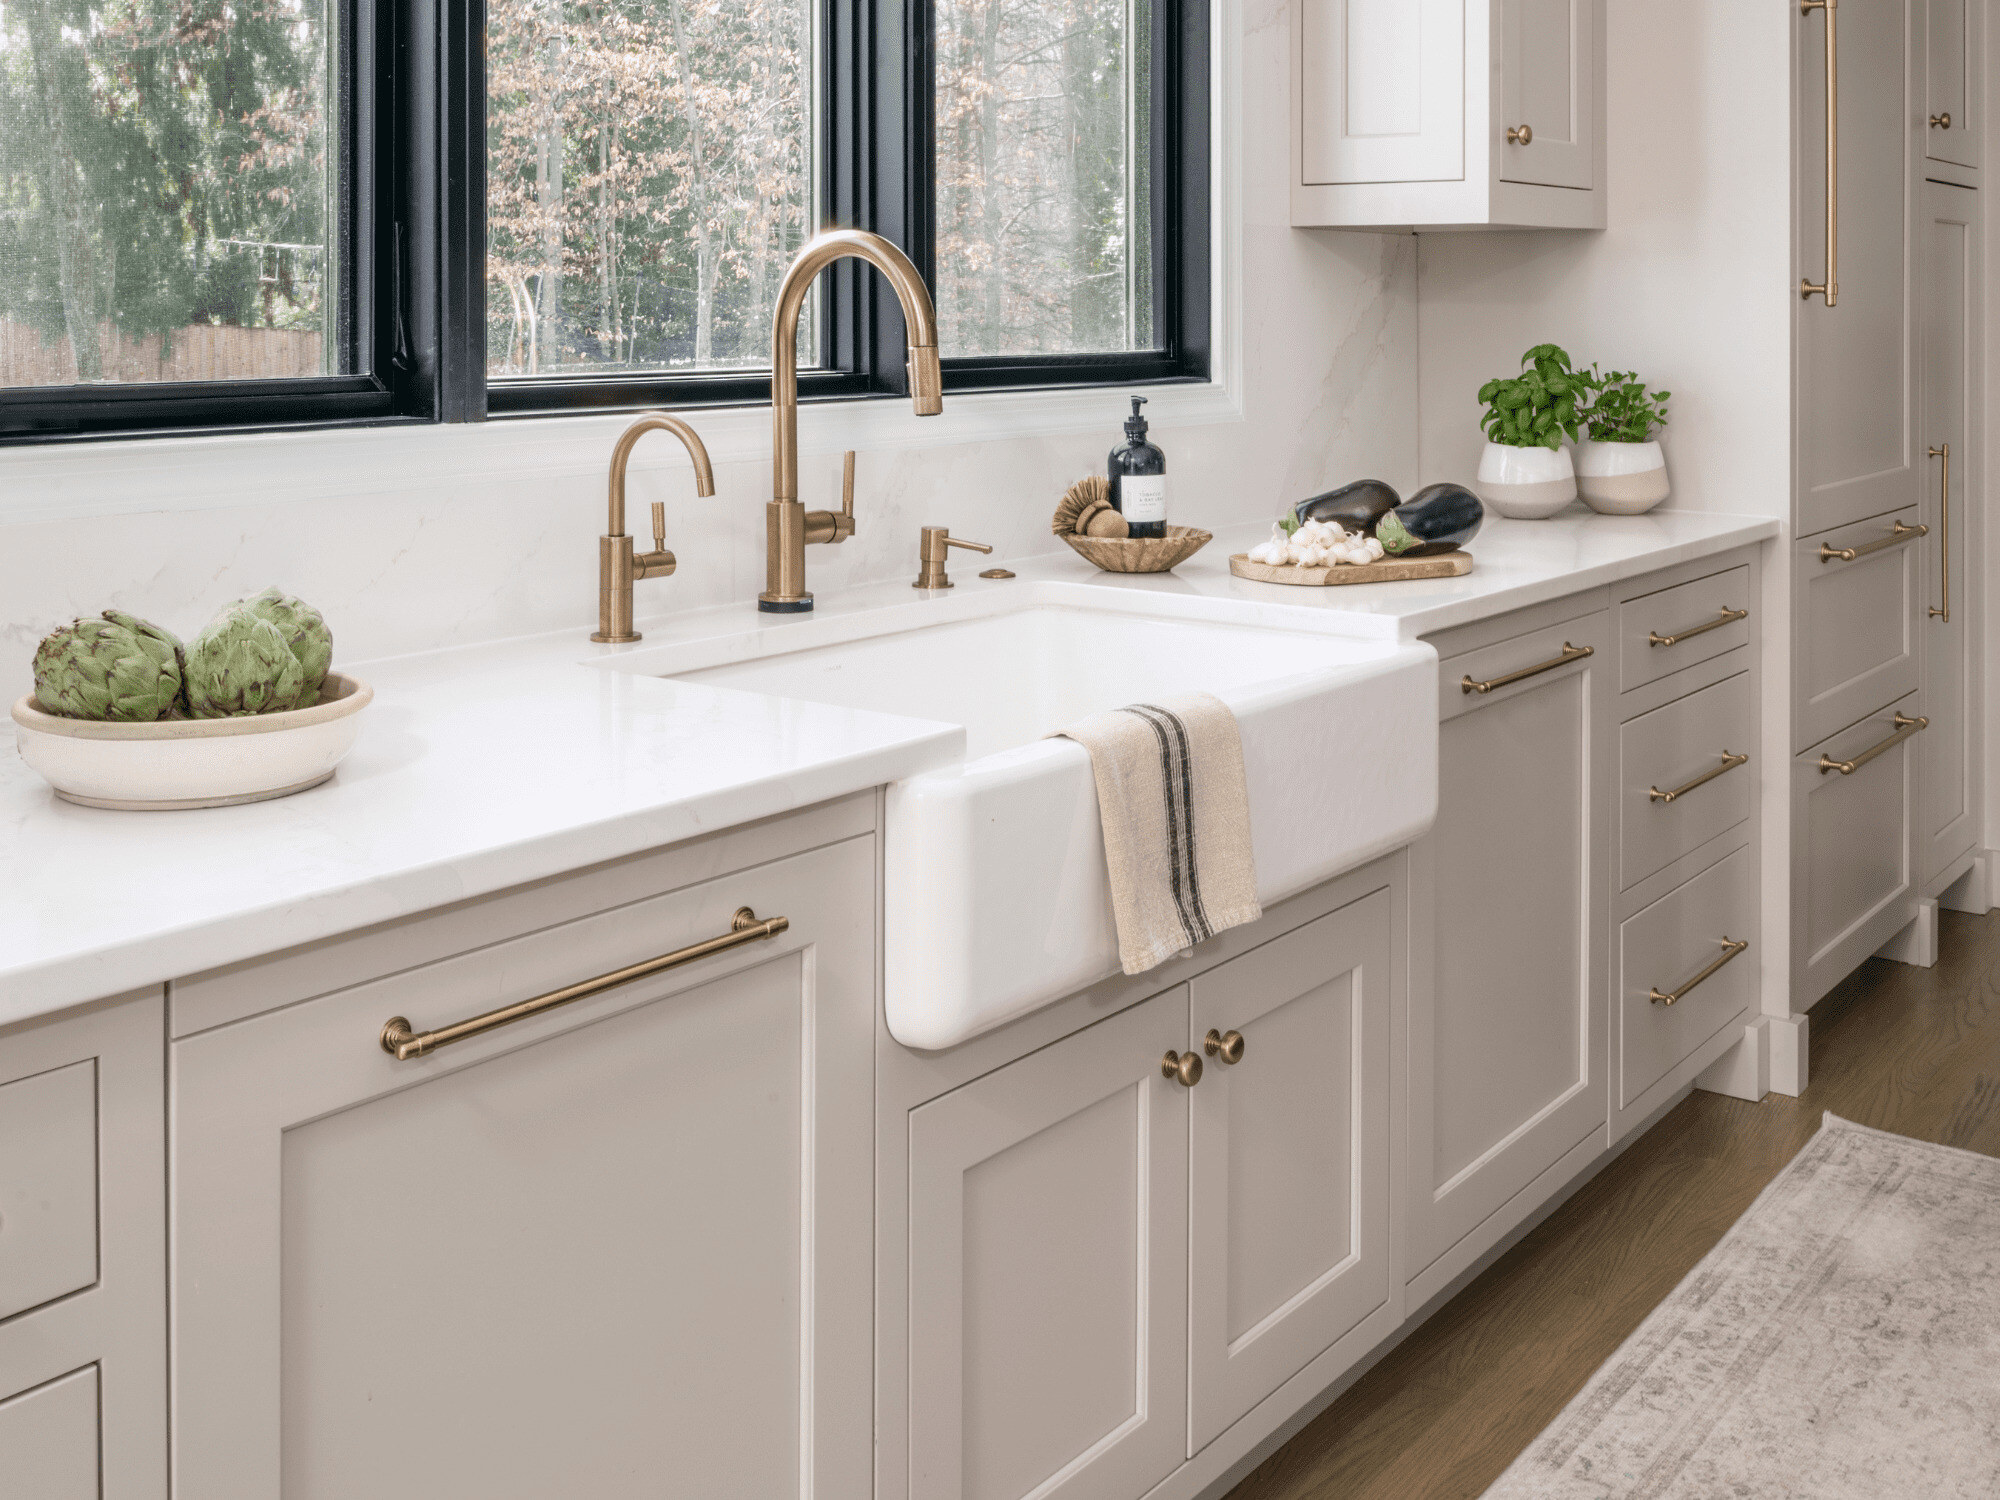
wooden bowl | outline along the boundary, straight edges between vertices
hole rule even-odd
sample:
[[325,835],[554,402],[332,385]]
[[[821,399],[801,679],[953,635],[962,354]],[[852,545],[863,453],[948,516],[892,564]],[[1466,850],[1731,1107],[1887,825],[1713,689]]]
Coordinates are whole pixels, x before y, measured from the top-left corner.
[[1168,571],[1196,553],[1212,539],[1212,534],[1206,530],[1169,524],[1164,538],[1095,538],[1066,533],[1063,538],[1073,550],[1102,570],[1123,573],[1148,573]]
[[344,674],[329,673],[314,706],[282,712],[212,719],[170,719],[146,724],[84,720],[46,714],[28,694],[11,707],[22,759],[51,783],[60,798],[85,805],[125,810],[168,810],[229,805],[284,796],[324,782],[356,742],[360,712],[373,699],[372,687]]

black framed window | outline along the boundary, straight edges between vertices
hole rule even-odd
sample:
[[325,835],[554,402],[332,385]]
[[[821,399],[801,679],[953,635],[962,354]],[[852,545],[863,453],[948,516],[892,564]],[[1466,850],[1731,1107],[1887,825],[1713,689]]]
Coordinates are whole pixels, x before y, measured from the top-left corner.
[[[765,399],[772,308],[795,250],[823,223],[871,227],[905,248],[935,291],[947,390],[1205,379],[1209,344],[1207,10],[1202,0],[609,0],[490,0],[488,347],[489,406],[496,414]],[[842,265],[825,276],[799,340],[802,398],[901,393],[902,323],[892,296],[870,274]]]
[[[477,69],[441,66],[454,50],[477,62],[474,33],[441,31],[432,11],[400,0],[7,0],[0,7],[0,441],[181,429],[435,419],[475,414],[484,392],[453,370],[444,335],[456,276],[448,270],[445,153],[470,161],[466,104]],[[478,234],[477,218],[462,217],[455,236],[464,247]]]
[[[822,224],[861,225],[903,245],[937,293],[947,390],[1204,379],[1209,341],[1207,11],[1197,0],[0,0],[0,442],[276,426],[478,420],[489,414],[765,400],[773,297],[794,251]],[[900,311],[878,279],[847,263],[824,276],[800,332],[801,394],[808,399],[900,393],[904,377]]]

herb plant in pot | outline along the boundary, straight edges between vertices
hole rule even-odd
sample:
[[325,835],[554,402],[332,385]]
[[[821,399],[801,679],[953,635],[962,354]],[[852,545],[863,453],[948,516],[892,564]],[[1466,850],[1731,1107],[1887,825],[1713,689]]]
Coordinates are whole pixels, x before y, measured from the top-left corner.
[[1669,496],[1669,483],[1662,447],[1652,434],[1667,423],[1669,390],[1652,391],[1632,372],[1594,373],[1590,378],[1594,393],[1584,419],[1588,437],[1577,446],[1575,464],[1581,496],[1592,509],[1602,514],[1631,515],[1648,511]]
[[1477,395],[1487,409],[1481,424],[1488,438],[1479,466],[1476,487],[1481,499],[1499,515],[1517,519],[1541,519],[1557,513],[1577,497],[1572,458],[1562,443],[1579,435],[1582,405],[1589,391],[1583,374],[1573,370],[1568,354],[1556,345],[1542,344],[1524,353],[1520,375],[1488,381]]

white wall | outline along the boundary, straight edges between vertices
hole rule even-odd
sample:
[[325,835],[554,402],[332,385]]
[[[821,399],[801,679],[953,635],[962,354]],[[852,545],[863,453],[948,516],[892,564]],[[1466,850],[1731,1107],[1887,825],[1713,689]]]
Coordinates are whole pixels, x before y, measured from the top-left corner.
[[[0,450],[0,695],[26,691],[33,644],[57,622],[114,604],[190,634],[222,603],[275,581],[323,608],[347,661],[595,623],[597,535],[604,529],[604,466],[621,420],[594,418],[339,435],[177,440]],[[1155,425],[1168,456],[1175,518],[1202,525],[1258,518],[1331,483],[1368,474],[1408,487],[1416,475],[1415,253],[1409,238],[1293,231],[1288,227],[1284,5],[1281,0],[1224,0],[1217,13],[1239,44],[1218,48],[1219,101],[1240,97],[1240,132],[1223,133],[1224,202],[1240,202],[1240,419],[1202,426]],[[914,573],[918,526],[938,523],[1013,555],[1057,549],[1046,522],[1062,490],[1121,441],[1122,393],[1103,389],[1064,399],[1088,430],[954,442],[954,415],[920,424],[900,404],[807,413],[801,483],[808,505],[837,501],[839,448],[860,447],[857,538],[839,548],[814,548],[809,570],[816,590]],[[665,498],[678,575],[641,585],[640,614],[750,599],[762,585],[763,502],[769,495],[768,440],[763,418],[696,417],[704,431],[720,429],[717,498],[695,502],[677,443],[653,436],[637,451],[630,490],[635,530],[653,498]]]
[[[1791,513],[1792,184],[1789,85],[1796,6],[1740,0],[1608,0],[1609,224],[1607,231],[1423,236],[1418,275],[1422,471],[1425,481],[1472,478],[1482,444],[1475,393],[1487,378],[1515,372],[1522,351],[1544,341],[1562,344],[1579,362],[1637,371],[1650,383],[1674,392],[1666,446],[1675,508],[1775,516],[1788,523]],[[1765,856],[1762,957],[1766,1010],[1789,1011],[1789,570],[1783,542],[1768,548],[1764,584],[1764,732],[1762,762]]]

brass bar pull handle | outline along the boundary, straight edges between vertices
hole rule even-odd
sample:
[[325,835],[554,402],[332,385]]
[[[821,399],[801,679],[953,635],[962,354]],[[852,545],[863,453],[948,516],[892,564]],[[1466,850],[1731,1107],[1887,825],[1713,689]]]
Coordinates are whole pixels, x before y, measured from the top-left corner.
[[1928,728],[1930,722],[1927,717],[1908,717],[1899,712],[1894,715],[1895,732],[1851,760],[1841,761],[1822,755],[1817,763],[1822,776],[1837,771],[1844,776],[1849,775],[1903,741]]
[[1838,294],[1838,78],[1837,0],[1799,0],[1802,17],[1817,9],[1825,12],[1826,113],[1826,171],[1825,194],[1826,280],[1816,285],[1803,277],[1800,283],[1801,298],[1808,300],[1815,294],[1823,296],[1828,309],[1837,306]]
[[1461,692],[1485,694],[1497,689],[1556,669],[1578,660],[1594,655],[1594,647],[1586,646],[1580,647],[1565,641],[1561,655],[1547,661],[1497,677],[1480,682],[1467,675],[1462,677]]
[[1940,499],[1941,570],[1941,605],[1929,607],[1928,615],[1948,624],[1950,620],[1950,568],[1951,562],[1950,489],[1951,450],[1948,442],[1928,450],[1928,456],[1943,459]]
[[1720,764],[1682,785],[1671,790],[1662,791],[1655,786],[1648,790],[1649,801],[1668,805],[1692,791],[1738,767],[1748,763],[1749,755],[1742,753],[1731,753],[1724,749]]
[[748,906],[737,909],[729,932],[652,959],[434,1030],[417,1033],[405,1017],[392,1017],[382,1028],[379,1041],[384,1050],[400,1061],[418,1057],[436,1049],[631,982],[741,946],[773,937],[787,930],[790,922],[784,915],[760,920]]
[[1663,992],[1657,988],[1650,989],[1649,996],[1652,1002],[1672,1006],[1713,976],[1750,946],[1749,940],[1731,940],[1725,935],[1722,940],[1723,953],[1678,989],[1670,992]]
[[1822,565],[1834,561],[1849,562],[1928,535],[1929,527],[1925,524],[1909,526],[1898,520],[1890,534],[1873,542],[1854,547],[1836,549],[1823,542],[1818,550]]
[[1725,607],[1716,618],[1706,623],[1665,636],[1649,631],[1649,647],[1670,647],[1730,624],[1748,618],[1748,610]]
[[1225,1033],[1210,1027],[1204,1039],[1204,1050],[1208,1056],[1217,1057],[1226,1065],[1233,1065],[1241,1061],[1245,1053],[1245,1040],[1240,1031],[1232,1029]]

